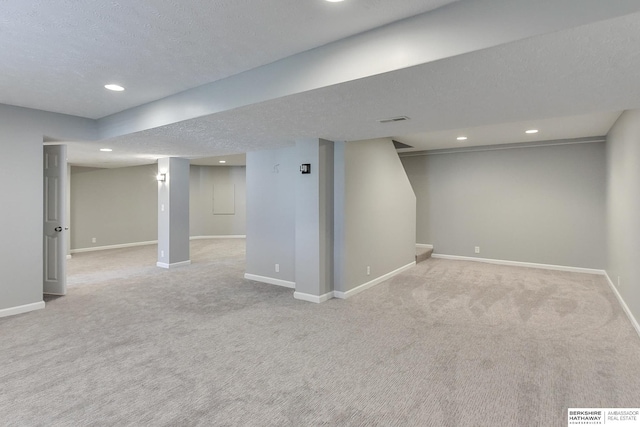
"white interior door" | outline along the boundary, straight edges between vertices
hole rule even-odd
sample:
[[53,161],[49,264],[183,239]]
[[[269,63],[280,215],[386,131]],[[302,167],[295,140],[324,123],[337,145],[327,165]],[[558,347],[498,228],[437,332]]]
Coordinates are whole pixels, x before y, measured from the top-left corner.
[[66,295],[66,243],[67,235],[64,231],[66,222],[65,214],[67,169],[66,150],[66,145],[45,145],[44,150],[44,230],[43,253],[44,262],[43,293],[55,295]]

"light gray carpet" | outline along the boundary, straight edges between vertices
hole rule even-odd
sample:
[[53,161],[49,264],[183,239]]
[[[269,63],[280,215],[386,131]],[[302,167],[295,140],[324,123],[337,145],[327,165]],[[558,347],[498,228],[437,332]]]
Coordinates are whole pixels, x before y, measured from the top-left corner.
[[74,255],[68,296],[49,300],[46,310],[0,319],[0,425],[9,426],[155,425],[159,426],[566,426],[566,407],[640,407],[640,340],[602,277],[588,275],[434,259],[427,260],[403,274],[347,300],[331,300],[320,305],[294,300],[291,290],[244,280],[244,240],[208,240],[192,242],[193,266],[169,271],[155,268],[155,246]]

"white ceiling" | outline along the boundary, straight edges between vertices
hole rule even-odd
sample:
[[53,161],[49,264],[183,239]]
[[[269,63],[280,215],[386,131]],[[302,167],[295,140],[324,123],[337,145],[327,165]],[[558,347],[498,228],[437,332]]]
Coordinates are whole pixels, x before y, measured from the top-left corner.
[[[405,152],[424,150],[450,149],[501,144],[526,143],[534,141],[555,141],[606,135],[611,127],[620,116],[621,110],[612,112],[600,112],[575,116],[557,117],[542,119],[531,119],[523,121],[493,125],[419,133],[393,138],[399,141],[414,147],[413,149],[403,149],[398,151]],[[540,130],[534,134],[527,134],[525,130]],[[463,141],[458,141],[456,137],[468,137]]]
[[[109,167],[151,163],[160,157],[175,156],[197,159],[200,164],[216,164],[203,158],[289,145],[297,138],[318,137],[334,140],[357,140],[390,136],[420,150],[605,135],[622,110],[640,107],[640,85],[636,84],[640,58],[640,13],[633,13],[398,70],[282,97],[102,141],[69,141],[70,162],[79,165]],[[10,60],[0,62],[0,102],[97,118],[209,82],[378,26],[440,6],[449,1],[380,1],[348,0],[343,3],[328,3],[321,0],[245,1],[138,1],[134,7],[111,2],[77,8],[72,1],[7,1],[0,19],[0,52]],[[128,87],[125,97],[103,91],[102,84],[115,80]],[[410,116],[409,122],[381,125],[375,120],[400,115]],[[523,134],[531,126],[541,130],[533,136]],[[99,153],[98,148],[105,146],[115,149],[112,153]],[[462,144],[454,139],[463,133],[470,139]],[[479,0],[474,3],[490,4],[491,0]]]
[[[246,164],[246,154],[236,154],[195,159],[189,163],[193,165],[206,166],[241,166]],[[224,161],[224,164],[220,163]]]
[[[356,34],[451,3],[456,0],[352,0],[341,3],[331,3],[320,0],[148,0],[122,1],[32,0],[3,0],[0,4],[0,103],[15,105],[96,119],[266,64]],[[126,96],[105,91],[103,85],[114,82],[127,88]]]

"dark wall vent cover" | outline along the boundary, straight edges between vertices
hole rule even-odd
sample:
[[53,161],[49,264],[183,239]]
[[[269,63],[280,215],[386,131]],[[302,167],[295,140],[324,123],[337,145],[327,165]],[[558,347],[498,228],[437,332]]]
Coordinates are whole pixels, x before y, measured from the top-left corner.
[[409,117],[405,116],[399,116],[397,117],[382,119],[378,120],[379,123],[390,123],[404,121],[410,120]]
[[393,143],[396,150],[403,149],[412,148],[414,147],[396,140],[392,140]]

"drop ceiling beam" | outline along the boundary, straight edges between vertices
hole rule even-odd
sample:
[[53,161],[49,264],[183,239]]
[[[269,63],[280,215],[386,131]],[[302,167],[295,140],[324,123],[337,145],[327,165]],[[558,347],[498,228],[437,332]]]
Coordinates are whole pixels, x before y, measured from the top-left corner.
[[150,129],[329,86],[390,72],[512,42],[533,36],[566,29],[639,11],[640,2],[635,0],[539,0],[472,0],[453,3],[445,7],[289,57],[279,61],[161,99],[97,120],[100,138],[105,139]]

